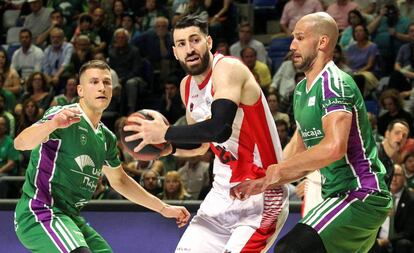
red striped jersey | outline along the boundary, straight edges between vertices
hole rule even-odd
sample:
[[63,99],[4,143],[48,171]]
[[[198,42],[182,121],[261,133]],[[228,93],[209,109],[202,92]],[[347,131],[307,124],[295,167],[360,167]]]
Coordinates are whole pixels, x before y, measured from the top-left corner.
[[[274,120],[268,106],[265,96],[261,92],[260,97],[256,103],[252,105],[239,104],[232,128],[232,135],[225,143],[210,143],[211,147],[216,156],[214,167],[214,187],[219,187],[226,190],[237,183],[249,179],[255,179],[265,176],[265,171],[268,166],[276,163],[281,160],[282,150]],[[199,84],[189,75],[186,81],[185,98],[186,110],[197,123],[211,117],[211,105],[214,99],[214,91],[211,76],[212,71],[220,71],[215,69],[217,64],[224,56],[219,53],[214,56],[212,69],[203,82]]]

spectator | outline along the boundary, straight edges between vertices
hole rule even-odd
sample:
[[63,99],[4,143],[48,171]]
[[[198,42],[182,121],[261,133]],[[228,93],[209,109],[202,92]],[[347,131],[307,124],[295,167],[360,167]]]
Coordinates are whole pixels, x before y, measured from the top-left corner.
[[407,17],[410,21],[410,22],[414,22],[414,1],[412,0],[407,0],[403,1],[398,1],[399,3],[399,7],[401,16],[403,16]]
[[2,116],[6,118],[8,122],[8,130],[7,135],[8,135],[12,138],[16,137],[15,136],[16,125],[16,121],[14,115],[9,111],[5,110],[5,97],[0,91],[0,116]]
[[99,176],[99,178],[97,182],[97,185],[94,193],[92,199],[98,200],[113,199],[122,199],[122,196],[117,192],[110,187],[107,180],[105,176]]
[[4,75],[0,74],[0,94],[4,97],[5,103],[5,110],[8,111],[13,112],[16,104],[16,99],[13,93],[12,93],[8,90],[4,89],[5,78]]
[[43,73],[39,72],[35,72],[31,74],[26,82],[26,89],[25,93],[21,96],[21,103],[16,105],[16,111],[20,111],[21,106],[23,102],[29,98],[35,102],[39,108],[39,112],[41,116],[48,109],[53,98],[53,93],[50,88],[47,81],[46,77]]
[[170,124],[174,124],[177,120],[185,114],[185,108],[180,96],[179,91],[179,82],[178,78],[174,76],[170,76],[166,81],[164,85],[164,93],[161,100],[161,111],[160,109],[161,114],[165,116],[170,123]]
[[133,46],[128,44],[130,37],[129,32],[122,28],[118,28],[114,33],[114,39],[112,45],[109,50],[109,64],[115,71],[118,74],[120,82],[122,86],[123,93],[126,97],[126,110],[128,114],[136,111],[138,96],[147,92],[147,84],[141,76],[144,76],[142,72],[143,60],[138,49]]
[[157,195],[160,199],[165,200],[190,200],[192,196],[188,194],[185,189],[179,173],[176,171],[168,171],[164,177],[164,183],[163,192]]
[[[201,192],[204,187],[208,187],[210,185],[209,164],[208,162],[202,161],[201,162],[200,157],[193,157],[188,159],[184,164],[178,171],[181,177],[184,186],[186,190],[191,196],[194,200],[200,199],[199,197]],[[207,154],[211,156],[211,152],[207,152]]]
[[241,23],[239,26],[239,41],[230,46],[230,54],[233,56],[240,58],[240,53],[243,48],[247,47],[247,46],[255,49],[257,53],[257,60],[261,61],[263,63],[267,64],[268,62],[267,52],[262,42],[261,42],[257,40],[253,39],[253,33],[252,28],[250,24],[245,22],[246,23]]
[[74,48],[70,61],[70,62],[66,68],[65,67],[65,72],[70,74],[73,75],[77,74],[79,71],[81,66],[85,63],[93,59],[93,47],[90,42],[90,38],[87,35],[83,34],[79,34],[74,40],[73,44]]
[[383,177],[387,185],[390,186],[393,174],[394,167],[394,163],[397,163],[400,159],[400,151],[404,146],[407,140],[409,133],[409,126],[405,121],[401,120],[394,120],[388,124],[383,141],[377,144],[378,148],[378,157],[384,165],[386,169],[386,175]]
[[45,50],[45,55],[42,62],[42,68],[43,72],[46,76],[49,82],[54,88],[56,92],[60,93],[60,90],[63,88],[61,84],[62,83],[61,76],[65,69],[69,64],[74,49],[72,44],[64,41],[64,34],[62,28],[53,28],[50,34],[51,45],[48,46]]
[[316,12],[323,11],[323,6],[319,0],[291,0],[285,4],[280,21],[280,28],[286,35],[291,36],[291,34],[297,21],[302,17],[308,14]]
[[[173,5],[173,9],[172,26],[174,26],[178,20],[187,15],[195,15],[199,16],[199,18],[205,21],[208,21],[208,13],[205,8],[203,1],[204,0],[183,0],[185,1],[179,0],[175,0]],[[176,5],[174,8],[174,4]]]
[[353,10],[358,8],[358,4],[350,0],[336,0],[336,2],[329,5],[326,11],[329,14],[334,18],[337,24],[340,31],[344,30],[349,24],[348,21],[348,16],[349,12]]
[[285,120],[281,119],[277,119],[279,120],[275,120],[275,122],[277,129],[278,135],[283,149],[285,147],[290,140],[289,133],[289,128],[288,124]]
[[289,95],[291,94],[296,86],[295,78],[294,78],[297,71],[295,68],[291,59],[291,54],[289,53],[276,72],[273,77],[270,86],[270,92],[277,92],[282,100],[287,100]]
[[61,106],[69,104],[76,103],[80,100],[77,94],[77,88],[78,82],[76,77],[72,76],[67,79],[65,89],[63,94],[60,94],[54,97],[52,102],[50,106],[57,106],[57,105]]
[[44,32],[49,28],[51,23],[50,17],[50,13],[54,10],[50,8],[44,8],[42,5],[42,1],[40,0],[29,0],[26,2],[29,2],[30,6],[31,12],[25,19],[24,24],[23,26],[31,31],[33,36],[33,41],[36,42],[38,36]]
[[233,0],[204,0],[204,5],[208,13],[209,19],[209,33],[213,38],[224,39],[228,41],[233,41],[235,36],[233,31],[237,24],[237,20],[234,14],[234,9]]
[[395,170],[390,189],[393,195],[394,205],[389,215],[381,227],[378,238],[370,252],[375,253],[389,252],[394,253],[411,253],[414,239],[414,215],[413,217],[414,209],[414,193],[409,190],[405,185],[406,181],[405,176],[405,171],[400,165],[396,164],[394,168]]
[[[36,122],[42,117],[39,116],[41,116],[39,108],[36,102],[32,98],[28,98],[23,102],[21,112],[15,114],[19,116],[18,118],[16,134],[16,136],[22,131]],[[29,154],[30,156],[30,152],[28,152]]]
[[96,47],[97,51],[103,51],[106,53],[112,37],[112,32],[109,27],[109,26],[105,25],[107,20],[106,19],[105,13],[103,9],[101,8],[95,8],[92,15],[93,19],[93,23],[94,31],[101,39],[101,43],[97,49]]
[[58,27],[56,28],[61,28],[64,32],[65,39],[67,40],[71,38],[73,34],[73,29],[70,25],[66,24],[64,18],[63,14],[61,10],[53,10],[50,14],[50,26],[43,32],[37,36],[35,44],[40,46],[43,48],[50,44],[50,32],[51,32],[53,28]]
[[242,62],[248,67],[255,76],[262,89],[267,92],[269,88],[271,81],[271,76],[269,68],[266,64],[262,62],[257,60],[257,53],[255,49],[251,47],[246,47],[242,49],[240,53]]
[[279,98],[277,94],[275,93],[269,93],[267,96],[267,100],[269,107],[270,111],[272,114],[273,118],[275,121],[280,120],[284,120],[288,126],[288,129],[290,126],[290,122],[289,115],[285,113],[280,112],[278,106],[279,108]]
[[145,171],[141,174],[141,178],[140,183],[143,188],[150,193],[155,196],[162,192],[163,188],[162,187],[162,183],[158,172],[154,170],[150,169],[146,171]]
[[173,44],[171,34],[168,29],[169,23],[168,19],[164,17],[156,17],[155,22],[154,29],[151,29],[141,34],[137,40],[136,45],[139,49],[141,54],[147,59],[149,60],[153,68],[160,71],[160,78],[163,82],[172,70],[175,62],[172,48]]
[[349,25],[344,29],[342,33],[339,41],[339,45],[345,50],[347,50],[349,46],[353,45],[357,42],[353,39],[353,31],[355,26],[358,25],[366,25],[366,21],[359,10],[355,9],[351,10],[348,14],[348,21]]
[[84,13],[79,16],[78,25],[78,27],[76,28],[72,38],[71,39],[71,43],[74,43],[76,38],[80,35],[86,35],[89,39],[91,47],[94,52],[100,51],[102,48],[101,43],[101,39],[98,34],[94,31],[93,26],[93,19],[91,15]]
[[138,28],[137,30],[138,25],[135,22],[135,17],[133,12],[124,12],[122,16],[121,27],[127,30],[131,36],[129,43],[133,43],[137,41],[141,33],[140,32]]
[[391,75],[389,80],[389,84],[388,88],[394,88],[398,90],[403,98],[408,98],[411,94],[412,86],[414,78],[414,23],[409,25],[408,34],[410,42],[405,44],[400,47],[394,66],[394,71]]
[[410,137],[413,133],[413,121],[411,115],[406,111],[402,107],[402,100],[400,96],[398,91],[394,89],[388,89],[383,92],[380,97],[380,104],[387,112],[382,115],[378,118],[378,131],[383,137],[387,127],[390,122],[396,119],[403,119],[408,123],[410,131]]
[[410,152],[412,153],[409,153],[404,157],[403,164],[406,174],[406,178],[407,186],[411,191],[414,191],[414,153]]
[[156,0],[146,0],[145,2],[145,6],[142,8],[138,14],[138,22],[140,26],[142,32],[148,31],[150,29],[154,27],[155,27],[156,19],[158,17],[164,17],[168,19],[169,16],[168,11],[159,4],[158,4]]
[[32,35],[30,29],[23,28],[19,34],[19,39],[21,47],[14,52],[12,59],[10,68],[16,71],[25,82],[31,73],[35,72],[41,71],[41,63],[43,59],[44,55],[43,51],[38,47],[32,44]]
[[352,71],[345,61],[347,61],[346,58],[343,53],[341,46],[338,43],[335,47],[333,56],[333,60],[336,65],[342,70],[345,72],[350,73],[352,73]]
[[367,28],[363,25],[356,25],[353,31],[353,37],[357,44],[350,46],[346,52],[346,54],[348,65],[354,73],[366,71],[373,72],[377,71],[376,66],[376,61],[378,57],[379,53],[377,45],[369,40],[369,34]]
[[218,42],[216,48],[216,52],[222,54],[226,56],[229,56],[230,54],[230,49],[229,44],[225,41],[223,40]]
[[109,23],[111,26],[111,30],[114,30],[120,28],[122,23],[122,16],[125,11],[127,11],[127,7],[125,2],[122,0],[115,0],[114,2],[113,0],[112,12],[110,16],[109,17],[110,22]]
[[368,26],[369,33],[373,35],[373,42],[377,44],[380,53],[381,59],[380,57],[381,70],[383,75],[389,75],[393,69],[395,58],[399,49],[404,43],[409,41],[408,32],[408,28],[409,22],[408,18],[399,15],[399,9],[393,4],[387,4],[382,7],[379,14]]
[[[19,159],[19,153],[15,150],[12,138],[7,134],[9,126],[7,120],[4,116],[0,116],[0,174],[0,178],[6,175],[10,176],[13,175],[17,175],[17,167]],[[10,189],[10,183],[0,180],[0,198],[7,198],[11,194]]]
[[14,69],[10,67],[10,63],[8,58],[7,57],[7,53],[4,49],[4,48],[0,47],[0,76],[1,74],[5,78],[3,82],[2,87],[6,90],[17,96],[19,95],[21,91],[20,78],[18,74]]

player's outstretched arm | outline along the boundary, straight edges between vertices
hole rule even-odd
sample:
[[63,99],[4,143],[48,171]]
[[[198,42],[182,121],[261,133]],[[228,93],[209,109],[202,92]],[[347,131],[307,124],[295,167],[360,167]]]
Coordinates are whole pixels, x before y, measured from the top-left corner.
[[80,116],[81,112],[75,108],[66,108],[53,116],[53,118],[43,123],[35,124],[23,130],[14,140],[14,146],[16,150],[32,150],[42,142],[47,139],[50,133],[54,131],[59,128],[65,128],[71,125],[80,121]]
[[110,183],[113,188],[118,192],[131,201],[135,203],[143,206],[159,213],[165,217],[170,218],[175,218],[178,226],[181,227],[185,225],[188,221],[190,217],[190,214],[185,207],[177,206],[171,206],[163,202],[159,199],[149,193],[137,183],[137,182],[127,175],[121,167],[114,169],[109,168],[104,165],[103,171]]

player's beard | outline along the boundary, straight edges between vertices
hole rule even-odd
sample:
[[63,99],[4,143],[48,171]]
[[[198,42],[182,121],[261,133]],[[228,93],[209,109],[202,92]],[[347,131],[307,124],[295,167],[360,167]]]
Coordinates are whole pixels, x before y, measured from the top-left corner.
[[206,50],[205,54],[202,56],[200,56],[201,64],[199,65],[188,67],[185,62],[184,62],[180,60],[180,64],[185,71],[190,75],[195,76],[195,75],[199,75],[205,72],[208,67],[210,59],[210,54],[208,50]]
[[306,72],[310,69],[314,62],[317,56],[317,51],[314,51],[311,55],[307,56],[302,56],[302,62],[298,63],[294,63],[295,68],[300,72]]

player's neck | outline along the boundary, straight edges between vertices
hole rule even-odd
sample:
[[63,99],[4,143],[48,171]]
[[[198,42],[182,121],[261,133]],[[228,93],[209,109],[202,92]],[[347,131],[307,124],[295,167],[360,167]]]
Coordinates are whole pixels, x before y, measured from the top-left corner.
[[102,116],[102,113],[104,112],[94,110],[91,108],[89,108],[82,100],[79,102],[80,106],[92,124],[94,128],[97,128]]
[[307,83],[308,88],[312,85],[315,79],[321,72],[325,67],[332,59],[331,58],[323,57],[318,57],[320,58],[316,59],[311,68],[307,71],[305,71],[305,72]]
[[204,82],[204,81],[210,73],[212,71],[212,67],[214,58],[213,54],[210,53],[210,59],[209,64],[205,71],[201,74],[199,75],[195,75],[191,77],[197,82],[195,83],[200,84]]

